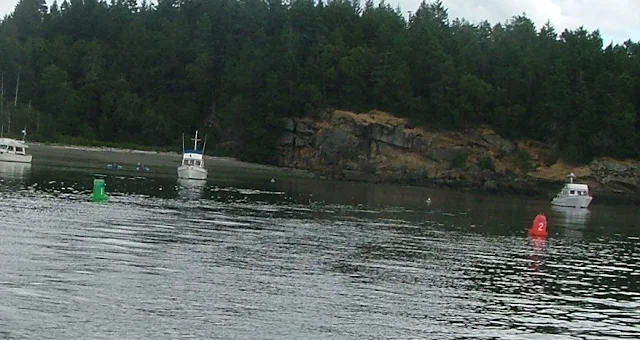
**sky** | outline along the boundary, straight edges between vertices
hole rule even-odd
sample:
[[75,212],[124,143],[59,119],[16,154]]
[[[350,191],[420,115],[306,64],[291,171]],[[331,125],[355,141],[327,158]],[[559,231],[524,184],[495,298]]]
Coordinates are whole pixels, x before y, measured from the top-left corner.
[[[473,23],[486,20],[493,24],[497,22],[504,22],[516,15],[525,14],[540,28],[548,19],[560,34],[566,28],[573,29],[583,26],[589,31],[599,29],[604,41],[605,47],[609,42],[620,43],[626,40],[640,41],[640,21],[637,16],[640,11],[640,0],[442,0],[445,7],[449,9],[450,18],[464,18]],[[422,0],[386,0],[387,3],[393,6],[399,5],[406,15],[409,11],[415,12]],[[19,0],[0,0],[0,18],[12,11]],[[48,5],[54,0],[47,0]]]

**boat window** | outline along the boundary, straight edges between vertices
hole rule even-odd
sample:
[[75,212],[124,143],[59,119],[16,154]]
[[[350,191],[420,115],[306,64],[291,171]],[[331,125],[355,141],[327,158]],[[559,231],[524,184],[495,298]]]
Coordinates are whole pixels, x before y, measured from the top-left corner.
[[195,163],[196,166],[200,166],[201,164],[200,160],[196,160]]
[[24,151],[22,147],[16,147],[16,152],[19,153],[24,153]]
[[572,195],[576,194],[575,193],[575,190],[571,190],[570,193]]
[[8,149],[6,149],[10,152],[13,152],[14,151],[14,147],[12,146],[8,146]]
[[0,145],[0,150],[5,150],[9,147],[7,145]]

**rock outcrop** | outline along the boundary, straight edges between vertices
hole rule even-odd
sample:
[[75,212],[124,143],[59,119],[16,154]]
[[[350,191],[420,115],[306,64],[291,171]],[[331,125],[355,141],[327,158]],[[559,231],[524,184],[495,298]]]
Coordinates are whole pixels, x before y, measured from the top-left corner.
[[492,191],[509,191],[540,193],[557,190],[570,172],[574,172],[582,182],[590,184],[594,193],[637,195],[640,191],[640,161],[619,161],[611,159],[597,159],[587,166],[575,167],[556,160],[548,147],[538,142],[525,140],[514,142],[504,138],[488,128],[479,128],[462,131],[438,131],[410,126],[406,120],[378,111],[361,114],[344,111],[327,112],[321,119],[288,119],[284,125],[284,131],[278,141],[279,165],[308,170],[333,178],[378,182],[393,182],[417,185],[442,185],[482,189]]

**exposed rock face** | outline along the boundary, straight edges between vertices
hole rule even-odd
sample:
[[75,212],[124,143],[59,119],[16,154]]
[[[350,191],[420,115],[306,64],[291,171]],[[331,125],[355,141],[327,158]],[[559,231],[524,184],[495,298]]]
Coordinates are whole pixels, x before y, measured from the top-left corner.
[[500,136],[490,129],[475,129],[462,132],[434,131],[409,126],[405,120],[376,110],[362,115],[344,111],[333,111],[324,120],[298,119],[288,119],[283,126],[284,131],[278,142],[279,165],[309,170],[332,177],[357,180],[395,182],[420,185],[436,184],[479,188],[491,191],[509,190],[537,192],[559,189],[569,173],[574,172],[580,181],[590,183],[593,192],[626,193],[640,193],[640,162],[625,162],[608,159],[600,159],[585,167],[572,167],[558,161],[546,167],[542,160],[549,161],[549,147],[533,141],[519,141],[515,143]]
[[617,161],[612,159],[605,158],[594,160],[589,167],[595,180],[611,191],[620,193],[631,192],[640,192],[640,162]]

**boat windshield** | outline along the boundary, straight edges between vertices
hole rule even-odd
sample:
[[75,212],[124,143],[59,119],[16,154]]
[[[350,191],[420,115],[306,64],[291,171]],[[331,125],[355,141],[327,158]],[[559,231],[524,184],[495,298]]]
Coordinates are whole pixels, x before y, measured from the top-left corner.
[[186,159],[184,160],[183,161],[183,165],[190,165],[201,166],[201,162],[200,160]]

